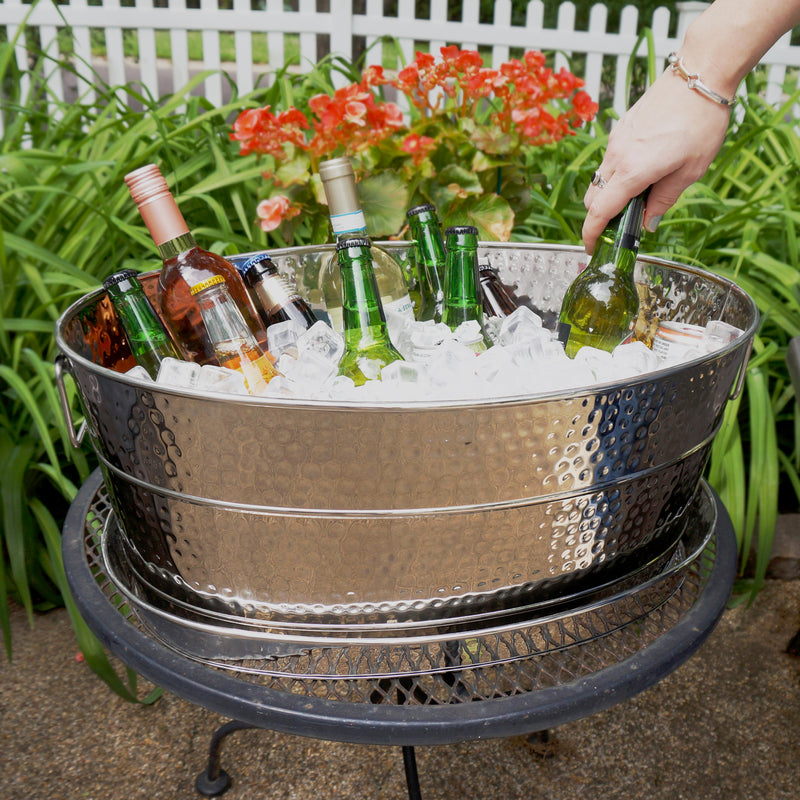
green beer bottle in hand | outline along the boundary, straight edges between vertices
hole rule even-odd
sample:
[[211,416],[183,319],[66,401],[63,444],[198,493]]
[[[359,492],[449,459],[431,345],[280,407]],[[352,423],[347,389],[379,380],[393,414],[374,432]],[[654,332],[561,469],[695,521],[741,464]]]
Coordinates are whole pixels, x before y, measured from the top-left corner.
[[638,251],[646,199],[646,192],[630,201],[624,210],[609,223],[600,238],[588,266],[575,278],[564,297],[558,320],[557,335],[571,359],[584,345],[611,351],[631,337],[638,313],[639,299],[634,280],[634,270]]
[[402,360],[402,356],[391,343],[372,265],[371,241],[367,238],[352,238],[339,241],[335,247],[342,281],[342,310],[345,351],[339,365],[339,375],[350,377],[358,387],[370,380],[379,380],[382,368],[395,360]]

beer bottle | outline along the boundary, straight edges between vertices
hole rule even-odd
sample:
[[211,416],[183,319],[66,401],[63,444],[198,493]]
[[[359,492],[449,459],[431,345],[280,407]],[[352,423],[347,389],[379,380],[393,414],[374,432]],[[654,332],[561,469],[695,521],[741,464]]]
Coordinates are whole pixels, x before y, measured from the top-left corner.
[[[353,167],[348,157],[340,157],[321,162],[319,166],[319,176],[322,182],[328,205],[333,233],[336,240],[355,237],[368,239],[366,223],[358,195]],[[373,269],[384,311],[396,313],[413,320],[413,308],[403,269],[389,253],[369,240]],[[343,328],[341,307],[342,287],[339,272],[339,263],[336,253],[320,271],[320,286],[333,329],[341,333]]]
[[441,323],[442,316],[445,251],[440,225],[435,207],[431,204],[421,204],[406,211],[411,233],[415,241],[415,260],[419,298],[419,307],[416,311],[416,318],[421,321],[432,320]]
[[126,269],[115,273],[105,279],[103,285],[118,316],[136,362],[147,370],[148,374],[155,380],[161,361],[168,357],[181,360],[181,356],[145,293],[135,270]]
[[342,281],[342,308],[345,348],[339,367],[339,375],[350,377],[356,385],[362,385],[369,380],[378,380],[383,366],[403,358],[391,342],[373,268],[370,239],[357,237],[339,241],[335,247]]
[[220,365],[227,368],[237,370],[243,374],[248,392],[252,395],[262,395],[270,380],[279,373],[272,364],[268,355],[260,346],[248,326],[240,310],[230,296],[223,275],[215,275],[192,286],[191,293],[199,308],[207,338]]
[[307,329],[318,321],[312,310],[285,276],[280,274],[268,254],[259,254],[245,261],[239,269],[247,286],[263,324],[267,327],[278,322],[293,320]]
[[477,253],[477,243],[478,229],[473,226],[454,226],[447,229],[445,233],[446,262],[442,320],[452,330],[456,330],[463,322],[476,321],[480,328],[479,340],[471,344],[476,353],[484,351],[491,346],[491,342],[484,328]]
[[632,199],[623,211],[609,223],[600,238],[588,265],[574,280],[565,294],[558,319],[557,334],[569,357],[574,357],[578,350],[587,345],[610,351],[632,337],[639,306],[639,296],[634,280],[634,271],[641,233],[646,197],[645,193]]
[[479,265],[479,275],[482,297],[482,306],[485,315],[504,317],[509,315],[518,307],[518,303],[500,278],[496,270],[488,262],[484,262]]

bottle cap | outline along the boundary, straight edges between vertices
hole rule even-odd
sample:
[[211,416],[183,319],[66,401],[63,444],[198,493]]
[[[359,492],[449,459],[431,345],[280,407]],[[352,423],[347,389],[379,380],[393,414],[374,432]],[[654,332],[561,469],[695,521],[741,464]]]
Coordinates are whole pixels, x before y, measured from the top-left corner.
[[406,214],[407,218],[417,215],[424,212],[435,212],[436,210],[435,205],[428,203],[424,204],[418,205],[407,210]]
[[[363,226],[363,219],[361,213],[361,206],[356,186],[355,175],[351,162],[346,156],[321,162],[319,166],[319,175],[322,182],[331,217],[354,214],[359,214],[358,227]],[[338,232],[335,226],[334,231]]]
[[264,252],[251,257],[242,263],[236,265],[239,272],[248,283],[252,283],[260,276],[266,273],[276,273],[277,269],[274,265],[270,256]]
[[340,240],[336,245],[336,251],[337,251],[352,247],[364,247],[368,248],[371,247],[371,241],[366,238],[351,238]]
[[125,175],[124,180],[128,187],[132,198],[138,206],[150,202],[162,196],[171,194],[166,182],[157,165],[149,164]]
[[474,226],[464,225],[460,226],[455,226],[447,228],[445,232],[446,235],[478,235],[478,228]]
[[130,269],[126,269],[117,272],[106,278],[103,282],[103,288],[107,290],[112,287],[125,281],[129,281],[139,275],[135,270]]
[[354,171],[351,160],[346,156],[327,160],[320,162],[318,170],[320,178],[323,182],[330,180],[347,176],[352,176],[354,179]]
[[218,284],[224,283],[225,279],[222,275],[215,275],[196,284],[191,287],[190,292],[193,296],[202,291]]

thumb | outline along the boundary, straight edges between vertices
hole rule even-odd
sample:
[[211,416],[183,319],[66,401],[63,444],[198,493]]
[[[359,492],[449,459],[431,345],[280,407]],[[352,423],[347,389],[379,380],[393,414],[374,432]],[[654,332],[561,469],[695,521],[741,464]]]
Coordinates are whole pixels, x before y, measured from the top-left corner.
[[664,214],[675,204],[686,185],[674,176],[667,176],[652,185],[647,198],[644,220],[644,229],[651,233],[655,232]]

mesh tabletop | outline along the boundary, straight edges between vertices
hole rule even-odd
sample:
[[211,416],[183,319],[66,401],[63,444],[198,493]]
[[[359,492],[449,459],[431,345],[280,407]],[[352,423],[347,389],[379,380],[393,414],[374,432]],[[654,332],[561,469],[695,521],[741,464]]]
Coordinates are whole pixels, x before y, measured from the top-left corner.
[[[653,574],[552,603],[511,608],[477,619],[431,620],[410,629],[353,631],[249,629],[246,635],[264,644],[257,655],[240,658],[204,656],[162,624],[166,621],[181,628],[178,612],[155,614],[110,567],[103,545],[113,533],[116,520],[99,470],[87,480],[73,503],[64,526],[63,553],[69,585],[81,613],[96,635],[121,661],[163,688],[216,712],[263,728],[345,742],[405,745],[434,744],[520,734],[548,728],[598,711],[644,690],[678,667],[700,646],[719,620],[730,594],[736,567],[736,543],[730,520],[716,495],[706,486],[682,546]],[[186,638],[191,646],[193,633],[208,636],[208,624],[187,624]]]

